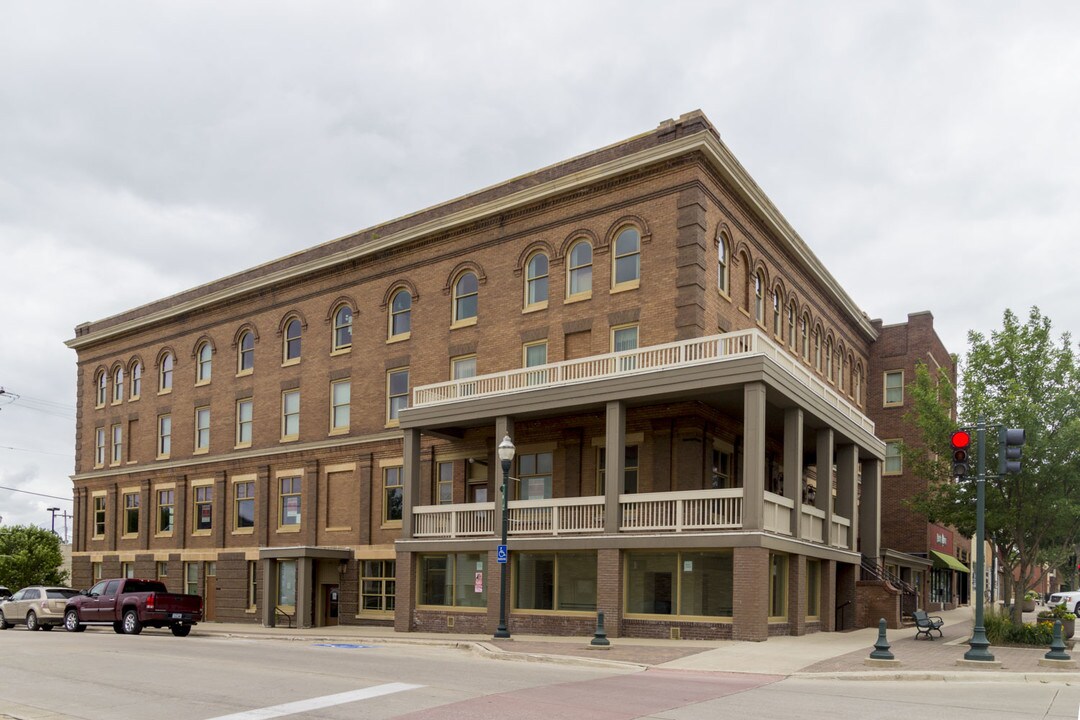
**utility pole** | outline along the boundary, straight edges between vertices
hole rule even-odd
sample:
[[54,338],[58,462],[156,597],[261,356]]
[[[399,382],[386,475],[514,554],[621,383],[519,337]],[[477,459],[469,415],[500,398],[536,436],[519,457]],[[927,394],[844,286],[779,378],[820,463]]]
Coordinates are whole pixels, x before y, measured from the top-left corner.
[[56,513],[60,511],[60,508],[56,507],[50,507],[45,510],[51,512],[51,531],[56,535],[55,527],[55,523]]

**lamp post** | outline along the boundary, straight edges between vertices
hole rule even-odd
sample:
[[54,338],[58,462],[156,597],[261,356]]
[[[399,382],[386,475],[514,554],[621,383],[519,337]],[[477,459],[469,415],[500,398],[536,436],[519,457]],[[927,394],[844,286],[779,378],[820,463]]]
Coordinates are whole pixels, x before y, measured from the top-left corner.
[[990,643],[985,631],[984,620],[984,586],[985,502],[985,478],[986,474],[985,447],[986,424],[984,418],[980,416],[977,423],[977,489],[976,524],[976,583],[975,614],[973,632],[968,644],[970,648],[964,655],[965,660],[990,662],[995,660],[994,655],[989,650]]
[[48,511],[52,514],[51,520],[52,526],[51,524],[51,529],[54,534],[56,534],[55,529],[55,521],[56,513],[60,511],[60,508],[56,507],[51,507],[46,509]]
[[496,450],[501,464],[502,474],[502,511],[500,555],[506,555],[500,558],[501,571],[500,584],[500,600],[499,623],[493,638],[500,639],[507,639],[511,637],[507,627],[507,575],[508,553],[507,546],[508,524],[508,491],[510,467],[515,454],[515,447],[510,437],[506,434]]

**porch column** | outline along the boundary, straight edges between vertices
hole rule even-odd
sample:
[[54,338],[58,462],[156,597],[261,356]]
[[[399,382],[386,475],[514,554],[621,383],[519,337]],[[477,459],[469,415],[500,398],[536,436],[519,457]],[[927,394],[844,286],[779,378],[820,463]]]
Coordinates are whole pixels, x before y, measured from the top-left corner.
[[[421,454],[421,434],[419,429],[410,428],[403,431],[403,500],[402,523],[402,539],[412,539],[414,529],[413,508],[420,498]],[[382,492],[380,487],[376,492]]]
[[838,448],[837,457],[837,489],[836,514],[850,521],[848,549],[854,551],[857,547],[856,541],[858,528],[857,505],[857,479],[856,474],[858,466],[857,447],[853,444],[844,444]]
[[256,602],[259,609],[263,627],[274,627],[276,623],[275,609],[277,604],[277,579],[274,570],[274,560],[269,558],[259,559],[258,564],[260,576],[257,588],[258,594]]
[[784,496],[794,500],[790,529],[792,537],[797,539],[801,537],[801,508],[803,497],[802,491],[803,463],[803,412],[801,408],[790,408],[785,410],[783,448]]
[[297,628],[303,628],[312,627],[312,613],[311,600],[313,585],[313,559],[299,556],[296,560],[295,614]]
[[881,460],[873,459],[862,463],[862,489],[858,507],[859,527],[862,555],[871,559],[876,563],[880,562],[881,552]]
[[[489,455],[489,477],[492,481],[494,490],[492,494],[494,501],[493,532],[496,537],[500,536],[502,526],[503,510],[503,499],[500,494],[502,485],[502,466],[493,447]],[[514,421],[512,417],[506,416],[498,416],[495,423],[495,437],[494,446],[498,446],[504,436],[508,436],[517,444],[514,437]],[[510,480],[506,489],[508,500],[516,497],[513,491],[513,481]],[[511,476],[515,471],[511,466]]]
[[814,496],[814,503],[818,510],[825,510],[825,527],[823,533],[825,545],[832,545],[832,522],[833,508],[832,485],[833,451],[833,433],[832,428],[819,428],[817,432],[817,456],[814,460],[814,465],[817,472],[817,492]]
[[766,388],[763,383],[748,383],[744,385],[743,466],[743,512],[742,527],[746,530],[764,530],[765,457],[765,408]]
[[625,405],[620,401],[610,401],[606,405],[605,430],[605,502],[604,529],[605,533],[614,534],[618,533],[620,525],[620,508],[619,499],[625,488]]

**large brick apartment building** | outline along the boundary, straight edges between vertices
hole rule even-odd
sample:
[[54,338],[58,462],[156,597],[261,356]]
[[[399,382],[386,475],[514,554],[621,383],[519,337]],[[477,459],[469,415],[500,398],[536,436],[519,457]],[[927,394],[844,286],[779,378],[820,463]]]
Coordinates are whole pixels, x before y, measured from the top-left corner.
[[873,376],[883,328],[871,323],[727,149],[706,117],[695,111],[630,139],[101,321],[79,325],[68,345],[79,353],[73,584],[119,574],[161,578],[173,589],[203,594],[209,619],[307,625],[391,623],[400,630],[493,632],[501,595],[496,550],[503,516],[497,444],[508,435],[516,447],[509,486],[509,628],[514,632],[590,634],[603,610],[609,635],[751,639],[836,629],[856,622],[839,609],[858,602],[860,563],[885,559],[879,528],[886,445],[874,422],[882,409]]

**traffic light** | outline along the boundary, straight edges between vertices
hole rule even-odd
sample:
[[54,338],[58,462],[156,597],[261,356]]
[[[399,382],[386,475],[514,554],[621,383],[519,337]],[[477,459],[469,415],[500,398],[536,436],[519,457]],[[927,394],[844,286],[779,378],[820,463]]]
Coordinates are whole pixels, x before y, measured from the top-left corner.
[[971,442],[971,436],[969,431],[961,429],[953,432],[950,439],[950,443],[952,448],[952,473],[953,477],[964,477],[969,473],[968,457],[968,453]]
[[1019,473],[1021,469],[1021,463],[1022,447],[1025,442],[1025,433],[1024,429],[1000,427],[998,432],[999,454],[999,462],[998,475]]

